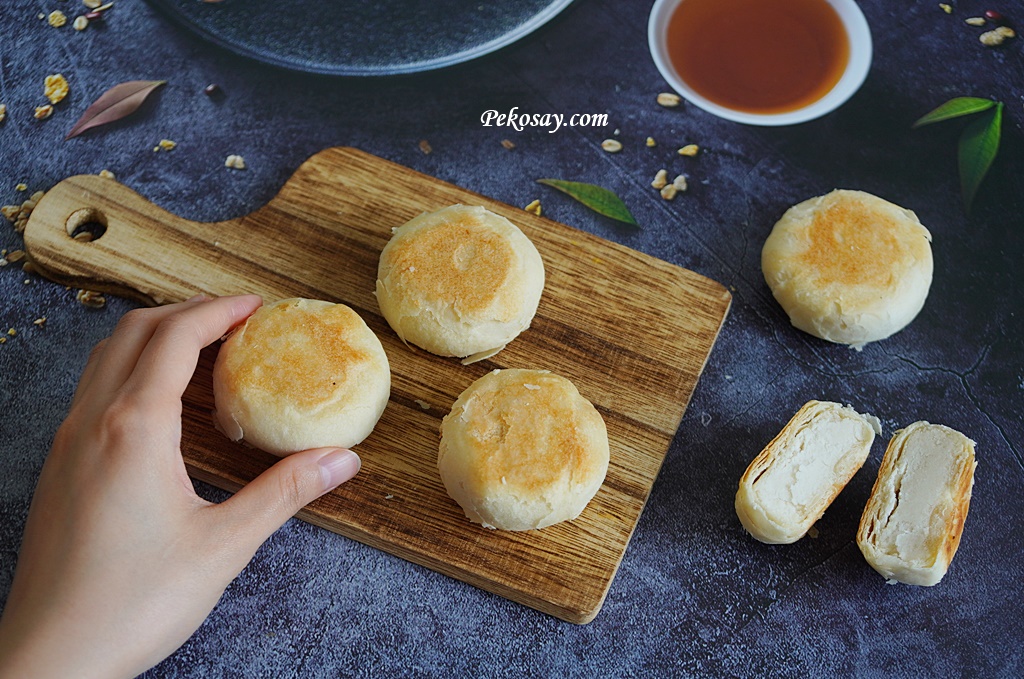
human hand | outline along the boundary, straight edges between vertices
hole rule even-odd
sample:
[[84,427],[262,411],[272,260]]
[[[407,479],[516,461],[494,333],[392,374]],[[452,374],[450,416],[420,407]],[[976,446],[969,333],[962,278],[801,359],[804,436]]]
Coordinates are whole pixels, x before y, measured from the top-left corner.
[[315,449],[287,456],[226,501],[216,506],[196,496],[180,452],[182,395],[194,371],[200,350],[246,319],[262,302],[257,296],[211,299],[197,298],[184,303],[128,312],[111,336],[92,351],[65,421],[44,464],[30,510],[12,588],[0,622],[0,677],[131,677],[149,668],[174,651],[201,625],[229,583],[238,575],[264,540],[304,505],[357,474],[360,463],[354,452],[340,449]]

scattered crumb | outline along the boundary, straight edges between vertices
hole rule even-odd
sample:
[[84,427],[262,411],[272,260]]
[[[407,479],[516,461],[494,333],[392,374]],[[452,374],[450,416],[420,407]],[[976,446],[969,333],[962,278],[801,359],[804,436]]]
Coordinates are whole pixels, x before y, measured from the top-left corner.
[[247,166],[243,157],[239,155],[228,155],[225,161],[225,167],[240,170],[245,170]]
[[664,169],[662,169],[657,172],[655,177],[651,184],[652,187],[659,190],[663,188],[667,185],[667,171]]
[[674,185],[669,184],[660,189],[660,194],[663,199],[669,201],[674,200],[678,191]]
[[944,3],[940,3],[939,6],[946,14],[951,14],[953,10],[952,6],[948,4]]
[[7,253],[6,258],[8,262],[13,263],[19,262],[25,258],[25,252],[19,249],[18,250],[14,250]]
[[899,581],[894,579],[887,579],[886,582],[887,585],[894,585],[899,584]]
[[679,149],[677,153],[680,155],[691,157],[698,155],[699,151],[699,146],[695,144],[689,144]]
[[534,200],[526,206],[524,208],[525,211],[530,212],[540,217],[542,212],[542,207],[539,199],[536,200]]
[[7,334],[9,336],[13,337],[17,335],[17,332],[15,328],[12,327],[8,329]]
[[62,74],[53,74],[46,76],[44,83],[44,94],[49,100],[51,104],[56,104],[64,99],[69,92],[69,86],[65,78]]
[[73,25],[74,30],[78,31],[82,31],[86,29],[89,24],[89,20],[84,16],[79,16],[74,20]]
[[97,309],[104,307],[106,301],[100,292],[82,289],[76,293],[76,300],[84,306]]
[[508,150],[513,150],[516,145],[511,141],[507,139],[501,140],[501,145]]
[[171,151],[175,149],[178,143],[168,139],[162,139],[154,149],[154,151],[164,150],[165,151]]
[[965,19],[965,23],[972,26],[984,26],[986,22],[986,19],[982,17],[973,17]]
[[683,175],[677,175],[671,184],[680,192],[686,192],[688,188],[687,178]]
[[810,527],[807,532],[808,537],[812,539],[817,539],[819,536],[819,532],[815,525]]
[[42,106],[36,107],[35,110],[34,117],[38,120],[42,120],[47,118],[51,116],[53,112],[53,106],[48,104]]
[[672,93],[659,93],[657,96],[657,103],[664,107],[675,107],[679,106],[681,102],[681,98],[679,95]]
[[413,400],[421,409],[425,411],[430,409],[430,404],[424,400],[418,399]]
[[394,498],[394,495],[392,494],[386,494],[385,497],[386,500],[390,500]]
[[426,154],[430,154],[432,151],[432,147],[429,142],[425,138],[419,142],[418,146],[422,153]]
[[654,147],[656,146],[656,142],[654,138],[652,137],[647,137],[645,143],[647,147]]
[[1008,26],[1000,26],[995,29],[995,32],[1001,35],[1006,38],[1013,38],[1017,36],[1014,30]]
[[96,9],[100,7],[102,3],[102,0],[82,0],[84,6],[90,9]]
[[1013,38],[1017,34],[1010,28],[1005,26],[1001,26],[996,29],[982,33],[979,37],[980,42],[984,45],[991,47],[999,46],[1007,39]]
[[603,141],[602,140],[601,145],[602,149],[610,153],[616,153],[621,151],[623,147],[621,143],[617,140],[611,139],[607,139]]
[[617,128],[613,131],[613,136],[619,136],[620,132],[620,130],[621,129]]
[[19,192],[23,192],[27,190],[28,186],[24,183],[20,183],[15,186],[15,190]]
[[108,179],[116,179],[115,174],[110,171],[106,169],[102,169],[98,174],[100,177]]
[[0,123],[1,121],[2,123],[6,116],[6,105],[4,104],[0,104]]
[[7,338],[6,337],[0,336],[0,344],[3,344],[7,342]]
[[46,316],[35,319],[32,324],[41,328],[44,327],[47,320]]
[[51,27],[63,27],[67,22],[67,18],[65,14],[59,10],[55,10],[48,15],[48,22]]

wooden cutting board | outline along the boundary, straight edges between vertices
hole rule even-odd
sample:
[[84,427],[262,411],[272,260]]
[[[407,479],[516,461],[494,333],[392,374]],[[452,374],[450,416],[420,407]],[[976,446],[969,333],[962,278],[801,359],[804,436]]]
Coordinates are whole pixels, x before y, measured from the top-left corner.
[[[181,301],[201,292],[213,295],[256,292],[268,300],[296,296],[342,302],[355,309],[382,340],[394,376],[390,403],[372,435],[356,448],[364,463],[359,476],[304,508],[299,518],[571,622],[588,623],[599,611],[731,302],[731,296],[721,285],[690,271],[490,199],[351,148],[331,148],[306,161],[268,205],[245,217],[216,223],[193,223],[161,210],[118,182],[90,175],[70,177],[50,190],[35,209],[25,231],[26,250],[45,275],[60,283],[125,295],[153,305]],[[612,457],[605,484],[578,520],[528,532],[492,531],[470,523],[444,490],[435,466],[441,419],[464,388],[488,371],[508,367],[547,369],[569,378],[595,405],[607,423]],[[374,295],[378,256],[394,228],[420,213],[457,203],[481,205],[515,222],[536,245],[546,265],[546,286],[533,326],[493,358],[469,366],[404,345],[380,316]],[[184,399],[183,452],[190,475],[233,492],[265,470],[276,458],[227,440],[212,425],[211,373],[216,347],[206,350]],[[72,239],[69,234],[86,223],[105,225],[106,233],[92,243]]]

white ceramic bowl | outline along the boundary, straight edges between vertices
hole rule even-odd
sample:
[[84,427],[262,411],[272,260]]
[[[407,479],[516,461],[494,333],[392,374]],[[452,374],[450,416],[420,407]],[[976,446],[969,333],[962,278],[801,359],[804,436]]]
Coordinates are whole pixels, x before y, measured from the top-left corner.
[[672,88],[692,104],[721,118],[741,123],[765,126],[778,126],[796,124],[820,117],[836,109],[854,94],[863,83],[869,71],[872,57],[872,39],[866,19],[854,0],[826,0],[836,11],[847,33],[850,49],[849,59],[844,72],[837,84],[823,97],[801,108],[781,113],[769,113],[763,114],[733,110],[710,101],[694,91],[679,75],[669,59],[667,44],[667,30],[669,21],[678,5],[687,0],[657,0],[652,8],[648,25],[649,46],[654,61],[659,71]]

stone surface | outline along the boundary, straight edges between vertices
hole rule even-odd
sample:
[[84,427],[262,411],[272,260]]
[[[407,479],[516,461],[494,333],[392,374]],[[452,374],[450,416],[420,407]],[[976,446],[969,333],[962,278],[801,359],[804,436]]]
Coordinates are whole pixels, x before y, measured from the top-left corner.
[[[863,89],[840,110],[818,121],[783,129],[753,128],[720,121],[691,106],[663,109],[654,98],[666,89],[645,48],[648,3],[578,2],[542,31],[495,56],[441,74],[370,81],[347,81],[279,71],[224,53],[176,27],[144,3],[122,3],[83,32],[48,27],[34,1],[16,0],[3,8],[9,38],[0,43],[0,98],[8,117],[0,126],[0,203],[13,203],[72,174],[110,170],[124,183],[163,207],[190,219],[217,220],[244,214],[265,203],[306,157],[330,145],[352,145],[516,206],[541,198],[544,215],[697,271],[733,289],[734,305],[599,617],[587,626],[572,626],[293,519],[266,543],[193,638],[147,677],[525,676],[776,675],[1019,676],[1024,673],[1021,545],[1024,540],[1024,323],[1022,319],[1024,235],[1021,38],[987,49],[963,20],[992,7],[969,0],[947,15],[934,2],[896,8],[880,0],[861,2],[875,36],[875,62]],[[925,309],[906,330],[858,353],[793,330],[760,276],[760,245],[787,206],[838,187],[867,190],[915,211],[934,236],[935,280]],[[11,265],[0,268],[0,325],[19,331],[0,350],[0,598],[6,598],[34,483],[92,344],[108,334],[130,303],[112,297],[102,311],[83,308],[67,290]],[[977,441],[979,463],[971,510],[959,553],[944,581],[933,589],[889,585],[865,563],[854,542],[856,526],[891,431],[919,419],[951,425]],[[818,537],[786,546],[763,546],[744,533],[732,509],[736,483],[749,462],[802,403],[812,398],[842,401],[881,418],[885,431],[864,467],[818,524]],[[991,97],[1006,102],[1002,149],[968,219],[961,206],[954,154],[960,122],[910,131],[913,119],[958,94]],[[62,137],[89,103],[110,85],[133,78],[169,80],[134,117],[65,142]],[[643,228],[631,231],[601,218],[534,180],[545,176],[603,184],[624,198]],[[515,108],[527,113],[609,113],[608,127],[511,130],[480,125],[482,112]],[[72,90],[48,120],[33,120],[47,74],[65,74]],[[668,203],[648,185],[660,168],[689,177],[689,191]],[[0,224],[0,249],[22,247],[10,224]],[[619,138],[624,151],[610,155],[599,148],[605,138]],[[248,170],[225,169],[228,154],[244,156]],[[699,143],[697,158],[677,156],[677,147]],[[151,151],[162,138],[178,142],[172,152]],[[226,494],[198,483],[200,494],[217,501]],[[209,83],[221,85],[223,97],[202,94]]]

